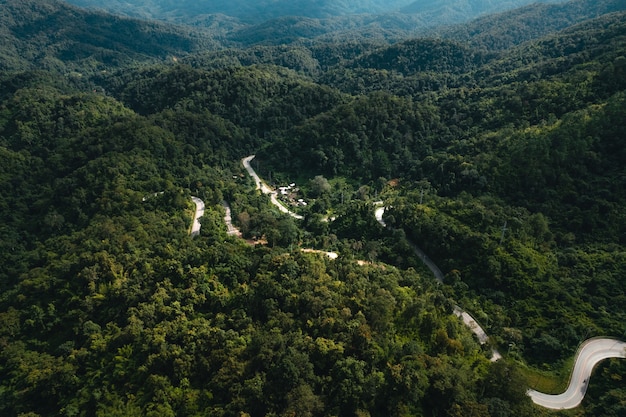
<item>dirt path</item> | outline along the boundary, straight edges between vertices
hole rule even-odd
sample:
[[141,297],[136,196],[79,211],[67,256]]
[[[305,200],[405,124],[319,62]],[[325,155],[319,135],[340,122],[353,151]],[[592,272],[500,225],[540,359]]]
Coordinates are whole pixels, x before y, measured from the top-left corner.
[[227,201],[222,201],[222,205],[225,211],[224,221],[227,227],[227,234],[233,236],[242,237],[241,231],[233,225],[232,220],[232,212],[230,206]]
[[196,236],[200,234],[200,230],[201,226],[199,219],[204,215],[205,205],[201,199],[197,197],[191,197],[196,207],[190,233],[191,236]]

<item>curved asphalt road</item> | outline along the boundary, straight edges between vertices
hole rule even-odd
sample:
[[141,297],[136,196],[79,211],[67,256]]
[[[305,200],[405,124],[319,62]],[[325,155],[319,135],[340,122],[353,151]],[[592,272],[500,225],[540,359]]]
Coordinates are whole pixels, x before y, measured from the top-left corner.
[[[550,409],[569,409],[578,407],[585,396],[591,374],[594,368],[600,361],[610,358],[626,358],[626,342],[608,338],[599,338],[586,340],[580,347],[577,354],[569,385],[564,393],[556,395],[546,394],[531,389],[526,392],[535,404]],[[456,305],[454,312],[476,335],[480,343],[484,345],[488,340],[488,336],[473,317]],[[429,259],[421,249],[411,243],[414,250],[435,276],[439,282],[443,282],[443,274],[433,261]],[[381,225],[386,226],[383,217],[385,207],[377,207],[375,211],[376,218]],[[491,361],[496,361],[502,358],[501,354],[493,348]]]
[[582,401],[586,392],[591,374],[596,364],[605,359],[612,358],[626,358],[626,343],[615,339],[603,338],[598,339],[590,339],[584,342],[580,347],[577,353],[576,359],[568,387],[564,393],[556,395],[545,394],[534,390],[528,390],[527,393],[535,404],[551,409],[569,409],[577,407]]
[[304,219],[304,217],[293,212],[292,212],[281,203],[277,198],[277,193],[261,180],[252,167],[251,168],[250,162],[256,155],[251,155],[247,157],[242,159],[242,163],[244,167],[255,182],[256,189],[261,191],[265,194],[270,194],[270,198],[272,203],[282,212],[296,219],[300,220]]
[[[414,251],[419,257],[422,261],[431,271],[439,283],[443,284],[444,279],[444,275],[438,267],[425,253],[425,252],[418,247],[410,241],[408,241]],[[385,211],[385,207],[377,207],[375,210],[375,216],[378,222],[384,227],[386,227],[386,224],[383,219],[383,215]],[[375,204],[382,204],[382,202],[378,202],[380,203]]]
[[264,194],[268,194],[272,193],[271,188],[264,183],[256,173],[250,164],[250,160],[254,159],[255,155],[251,155],[242,159],[242,163],[244,167],[255,182],[256,189],[261,190]]

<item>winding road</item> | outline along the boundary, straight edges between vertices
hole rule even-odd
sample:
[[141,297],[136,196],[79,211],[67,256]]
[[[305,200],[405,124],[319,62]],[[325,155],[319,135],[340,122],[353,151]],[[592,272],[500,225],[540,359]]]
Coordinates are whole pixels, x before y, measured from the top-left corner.
[[[484,330],[471,315],[458,306],[454,306],[454,314],[461,319],[466,326],[477,336],[479,342],[483,345],[488,342],[489,338]],[[423,251],[412,242],[408,241],[414,251],[433,274],[437,281],[442,285],[445,277],[440,269]],[[382,202],[377,202],[376,205],[378,206],[375,210],[375,216],[378,222],[384,227],[387,227],[383,217],[386,208],[382,206]],[[492,352],[491,361],[494,362],[501,359],[502,357],[498,350],[493,347]]]
[[263,194],[269,194],[272,203],[282,212],[296,219],[300,220],[304,219],[304,217],[293,212],[292,212],[279,201],[278,200],[276,191],[272,190],[266,183],[262,181],[251,166],[250,161],[254,159],[255,155],[251,155],[247,157],[242,159],[242,163],[244,167],[255,182],[256,189],[261,190]]
[[[272,203],[279,208],[280,211],[287,214],[296,219],[302,220],[304,217],[288,210],[277,198],[277,193],[261,180],[252,167],[251,168],[250,162],[256,155],[251,155],[241,160],[243,165],[255,182],[256,189],[261,191],[265,194],[270,194],[270,198]],[[206,204],[198,197],[192,196],[192,200],[196,207],[190,232],[190,236],[199,236],[201,227],[199,220],[204,214]],[[229,235],[240,236],[241,232],[233,226],[232,221],[231,209],[227,202],[223,200],[222,205],[225,211],[224,220],[227,226],[227,232]]]
[[556,395],[545,394],[534,390],[528,390],[527,393],[535,404],[551,409],[568,409],[575,408],[580,405],[585,395],[593,369],[600,361],[610,358],[626,358],[626,343],[615,339],[604,338],[586,340],[580,347],[577,353],[573,370],[570,379],[568,387],[564,393]]
[[[594,368],[599,362],[609,358],[626,358],[626,342],[608,338],[596,338],[585,341],[579,348],[568,387],[564,393],[555,395],[543,393],[530,389],[526,392],[534,403],[545,408],[557,410],[575,408],[580,405],[585,396],[591,375]],[[290,211],[276,199],[276,193],[260,179],[250,165],[253,155],[242,159],[243,165],[255,182],[257,190],[261,190],[265,194],[270,194],[272,203],[278,207],[281,211],[288,214],[297,219],[302,219],[302,217]],[[477,337],[481,344],[487,343],[489,338],[484,330],[471,315],[456,305],[453,311]],[[418,247],[413,243],[408,241],[414,251],[433,274],[439,283],[443,283],[444,275],[435,263]],[[387,226],[383,218],[385,210],[382,202],[376,202],[375,218],[383,227]],[[503,356],[493,347],[491,361],[494,362],[500,360]],[[330,252],[326,255],[332,257]]]
[[[593,369],[601,361],[610,358],[626,358],[626,342],[608,338],[598,338],[585,341],[579,348],[568,387],[564,393],[556,395],[542,393],[531,389],[526,392],[534,403],[545,408],[558,410],[575,408],[579,406],[584,398]],[[470,314],[462,310],[459,306],[455,306],[454,312],[476,335],[481,344],[485,344],[489,339],[486,333]],[[433,261],[428,258],[424,252],[411,242],[414,250],[440,283],[443,283],[443,274]],[[385,207],[377,207],[375,211],[376,218],[381,225],[387,226],[383,219]],[[502,358],[501,354],[493,348],[491,361],[496,361]]]
[[[418,255],[420,259],[431,271],[439,283],[443,284],[444,279],[444,275],[435,263],[427,256],[423,250],[422,250],[412,242],[408,241],[414,252]],[[375,210],[375,216],[377,220],[383,227],[387,226],[383,218],[385,207],[377,207]],[[378,202],[374,204],[380,205],[383,202]]]

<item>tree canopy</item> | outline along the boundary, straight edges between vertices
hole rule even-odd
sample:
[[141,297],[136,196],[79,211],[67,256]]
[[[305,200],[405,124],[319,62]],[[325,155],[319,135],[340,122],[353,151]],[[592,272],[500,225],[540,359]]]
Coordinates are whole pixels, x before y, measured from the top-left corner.
[[[386,40],[357,38],[345,43],[317,39],[286,45],[192,52],[207,39],[154,24],[87,12],[64,5],[4,2],[1,35],[22,44],[3,43],[0,53],[7,58],[0,80],[0,414],[20,416],[291,416],[547,416],[525,394],[527,387],[551,386],[555,392],[579,343],[592,336],[624,337],[626,250],[626,184],[624,140],[626,117],[626,13],[616,12],[585,20],[556,33],[533,27],[496,47],[479,35],[411,39],[389,45]],[[625,364],[613,360],[598,367],[583,406],[572,415],[622,415],[626,390],[621,377]],[[253,167],[284,205],[303,218],[286,217],[252,182],[240,159],[254,154]],[[456,305],[471,313],[491,337],[483,345],[454,313]],[[193,214],[192,195],[207,204],[198,237],[188,234]],[[443,271],[442,284],[423,263],[424,252]],[[241,236],[226,233],[224,201]],[[493,346],[505,356],[498,362],[489,361]],[[122,43],[128,27],[142,35]],[[570,16],[585,2],[571,2]],[[374,216],[384,206],[383,225]],[[84,29],[89,19],[98,30]]]

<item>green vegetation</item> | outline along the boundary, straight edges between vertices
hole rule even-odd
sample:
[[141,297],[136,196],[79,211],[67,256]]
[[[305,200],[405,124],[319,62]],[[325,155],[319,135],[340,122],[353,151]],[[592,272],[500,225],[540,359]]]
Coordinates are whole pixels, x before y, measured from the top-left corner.
[[46,1],[34,0],[2,0],[0,4],[0,37],[2,44],[0,51],[0,71],[13,71],[43,69],[64,74],[78,80],[113,68],[140,63],[171,61],[179,56],[206,48],[216,48],[219,44],[206,34],[192,29],[113,16],[98,12],[88,12],[57,0]]
[[[186,0],[175,1],[167,0],[138,0],[131,3],[118,0],[107,1],[99,0],[72,0],[71,3],[81,6],[108,10],[112,12],[152,19],[158,19],[189,24],[214,24],[222,18],[235,21],[240,25],[247,23],[262,25],[269,20],[273,20],[272,25],[276,26],[277,20],[282,17],[301,16],[310,21],[335,22],[346,15],[352,19],[351,26],[367,24],[373,20],[385,24],[391,17],[400,20],[404,17],[408,21],[421,24],[438,25],[467,21],[481,14],[492,13],[529,4],[530,0],[511,0],[504,2],[494,2],[487,0],[446,0],[436,1],[394,0],[335,1],[279,0],[216,0],[209,3]],[[349,20],[345,19],[342,23],[347,25]],[[382,17],[377,17],[378,13],[383,13]],[[209,15],[208,22],[203,20]]]
[[[577,344],[592,336],[624,337],[626,317],[623,277],[626,273],[626,187],[624,136],[626,129],[626,13],[607,14],[538,39],[533,34],[551,32],[532,28],[496,49],[481,37],[455,35],[455,39],[409,39],[388,46],[382,39],[336,43],[309,40],[300,44],[192,52],[207,40],[149,23],[140,31],[137,21],[90,14],[56,3],[3,1],[2,36],[22,43],[2,43],[0,83],[0,414],[10,416],[427,416],[548,416],[524,395],[528,386],[555,391],[565,383]],[[626,363],[615,360],[598,367],[582,407],[565,415],[623,415],[626,391],[622,377]],[[300,221],[281,214],[254,186],[239,161],[251,153],[255,170],[272,186],[297,183],[291,208],[305,217]],[[490,346],[480,343],[453,313],[454,304],[464,307],[483,325],[505,359],[489,362]],[[192,194],[207,203],[200,236],[189,237]],[[420,246],[445,273],[444,285],[438,285],[412,248]],[[227,235],[221,202],[228,201],[243,238]],[[386,228],[374,219],[375,201],[384,201]],[[124,29],[158,41],[141,46],[142,36],[123,43]],[[339,252],[335,261],[302,248]],[[91,46],[116,53],[113,60],[94,54]],[[89,18],[99,30],[82,37]],[[99,41],[77,45],[73,36]],[[76,31],[56,31],[64,21]],[[178,63],[166,58],[183,51]],[[572,2],[571,16],[582,2]]]

